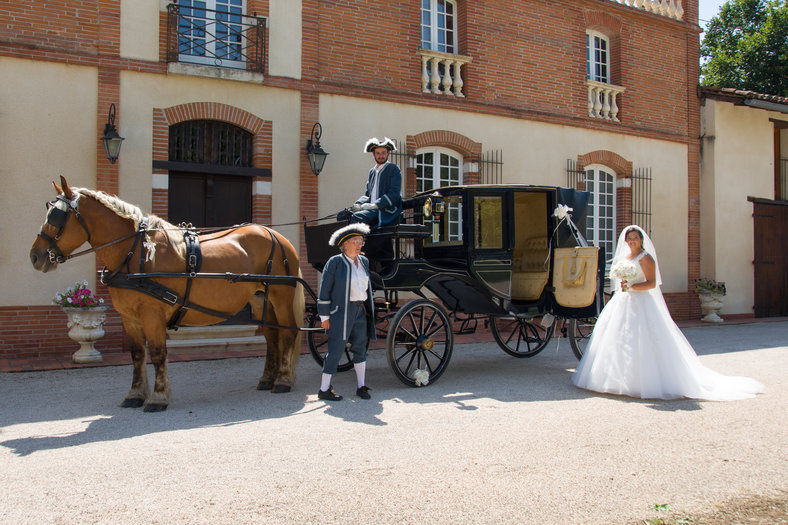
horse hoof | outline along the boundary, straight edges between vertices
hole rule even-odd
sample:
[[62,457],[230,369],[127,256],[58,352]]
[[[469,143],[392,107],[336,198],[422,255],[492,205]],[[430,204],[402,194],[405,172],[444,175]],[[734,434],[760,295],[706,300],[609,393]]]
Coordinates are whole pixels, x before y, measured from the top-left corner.
[[143,408],[144,412],[161,412],[166,410],[168,405],[164,404],[156,404],[150,403]]
[[124,399],[123,404],[122,402],[121,407],[126,408],[137,408],[141,407],[144,403],[144,399],[132,398],[130,399]]
[[257,386],[257,390],[271,390],[273,387],[273,381],[260,381]]
[[276,385],[275,387],[274,385],[272,392],[275,393],[286,393],[291,391],[291,387],[290,386],[282,385]]

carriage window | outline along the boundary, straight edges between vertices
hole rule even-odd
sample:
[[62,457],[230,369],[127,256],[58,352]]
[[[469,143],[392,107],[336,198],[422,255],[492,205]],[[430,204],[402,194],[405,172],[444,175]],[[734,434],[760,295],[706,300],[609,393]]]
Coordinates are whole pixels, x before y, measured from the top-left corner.
[[502,228],[503,224],[502,213],[502,202],[500,197],[489,196],[491,197],[475,197],[473,214],[474,218],[474,247],[481,249],[501,249],[503,246],[503,239]]
[[450,196],[442,199],[442,203],[445,211],[440,214],[435,214],[433,218],[424,222],[432,231],[432,236],[425,240],[425,246],[435,246],[462,245],[462,231],[461,226],[462,200],[460,196]]

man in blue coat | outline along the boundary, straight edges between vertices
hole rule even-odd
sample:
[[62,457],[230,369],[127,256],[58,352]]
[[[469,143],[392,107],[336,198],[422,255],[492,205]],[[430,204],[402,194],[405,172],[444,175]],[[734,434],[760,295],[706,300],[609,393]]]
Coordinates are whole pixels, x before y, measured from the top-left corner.
[[355,223],[339,229],[330,237],[329,245],[338,247],[341,252],[328,260],[322,272],[318,301],[318,313],[321,319],[321,325],[328,333],[328,342],[318,398],[323,400],[338,401],[343,398],[333,390],[331,383],[332,375],[336,373],[339,361],[348,346],[353,355],[353,360],[358,386],[355,394],[363,399],[370,399],[369,389],[365,383],[365,373],[368,339],[375,339],[374,312],[374,304],[371,283],[369,277],[369,260],[360,253],[364,243],[364,235],[369,234],[370,228],[364,223]]
[[398,224],[402,210],[401,190],[402,182],[401,171],[397,165],[389,162],[390,151],[396,151],[396,147],[393,141],[387,137],[382,141],[373,137],[367,141],[364,150],[373,154],[376,164],[369,172],[365,193],[350,207],[350,213],[342,212],[337,216],[338,220],[350,219],[351,223],[362,222],[369,225],[373,228]]

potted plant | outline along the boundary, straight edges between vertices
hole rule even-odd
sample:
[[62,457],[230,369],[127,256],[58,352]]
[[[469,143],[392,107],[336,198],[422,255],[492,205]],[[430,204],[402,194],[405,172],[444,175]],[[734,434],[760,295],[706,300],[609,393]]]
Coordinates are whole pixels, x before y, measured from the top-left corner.
[[722,323],[723,319],[717,313],[723,306],[724,296],[727,294],[725,282],[702,278],[695,281],[695,290],[699,297],[704,315],[701,320],[707,322]]
[[107,306],[103,305],[104,300],[95,296],[88,287],[87,281],[77,282],[64,292],[58,292],[55,296],[53,303],[61,306],[68,318],[69,337],[80,344],[80,348],[71,356],[75,363],[90,363],[102,361],[102,355],[94,346],[96,340],[104,336],[104,325],[106,317]]

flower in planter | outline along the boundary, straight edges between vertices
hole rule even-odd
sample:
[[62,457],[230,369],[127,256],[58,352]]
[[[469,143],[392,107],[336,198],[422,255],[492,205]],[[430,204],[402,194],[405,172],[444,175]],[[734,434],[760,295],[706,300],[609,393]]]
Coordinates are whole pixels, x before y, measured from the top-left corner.
[[55,295],[53,303],[64,307],[71,307],[84,308],[100,306],[104,303],[104,299],[95,296],[88,287],[87,280],[81,282],[77,282],[63,293],[59,292]]
[[710,292],[719,294],[725,296],[726,294],[726,289],[725,282],[720,282],[710,279],[701,278],[703,279],[695,279],[695,289],[696,293],[705,292]]

